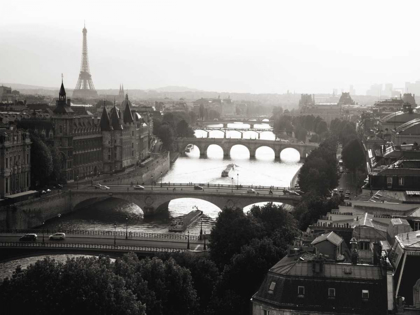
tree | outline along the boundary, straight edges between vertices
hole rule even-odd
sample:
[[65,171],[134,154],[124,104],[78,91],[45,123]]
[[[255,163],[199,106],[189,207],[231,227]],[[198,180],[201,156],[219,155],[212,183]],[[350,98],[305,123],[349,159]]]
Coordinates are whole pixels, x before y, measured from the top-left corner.
[[131,289],[146,306],[146,310],[147,314],[168,315],[194,314],[198,307],[196,290],[194,289],[190,271],[180,266],[171,258],[165,261],[155,257],[139,260],[135,254],[124,255],[121,259],[117,259],[115,263],[115,273],[125,279],[127,287]]
[[307,132],[305,128],[298,126],[300,127],[295,128],[295,136],[297,140],[301,141],[306,142],[306,138]]
[[363,169],[365,164],[365,156],[363,147],[361,143],[358,139],[353,139],[345,146],[344,147],[342,153],[342,159],[345,166],[348,169],[354,174],[356,170],[360,168]]
[[66,162],[64,156],[59,152],[58,148],[54,145],[53,145],[49,147],[51,153],[53,165],[53,170],[50,176],[50,181],[51,181],[55,184],[60,183],[64,183],[66,182],[65,169],[66,168],[65,164]]
[[24,271],[17,269],[13,278],[5,280],[0,285],[0,304],[11,307],[10,311],[3,309],[6,314],[12,313],[21,314],[29,313],[36,314],[137,314],[145,314],[145,306],[140,302],[132,291],[126,287],[124,279],[113,272],[110,258],[86,258],[68,259],[65,264],[57,262],[50,258],[46,258],[31,265]]
[[192,278],[195,290],[196,290],[200,306],[200,313],[204,313],[208,310],[211,297],[215,286],[219,279],[220,273],[215,263],[206,257],[198,256],[187,251],[186,253],[164,254],[159,257],[165,260],[172,258],[181,266],[188,269],[191,273]]
[[209,246],[211,259],[221,268],[229,263],[234,254],[239,253],[242,246],[247,244],[259,234],[258,226],[247,217],[240,208],[225,208],[220,212],[215,225],[212,230],[210,236],[210,241]]
[[31,182],[36,186],[41,185],[41,186],[46,184],[50,175],[53,170],[53,161],[51,153],[49,148],[39,136],[31,131],[30,136],[32,142],[31,149]]
[[199,116],[203,121],[204,119],[204,105],[202,104],[200,104],[199,111]]
[[157,135],[161,140],[163,145],[163,149],[168,151],[172,151],[173,147],[174,137],[174,132],[172,126],[166,123],[163,123],[160,127],[157,133]]
[[177,136],[180,137],[194,137],[194,132],[192,129],[185,120],[181,120],[177,125]]

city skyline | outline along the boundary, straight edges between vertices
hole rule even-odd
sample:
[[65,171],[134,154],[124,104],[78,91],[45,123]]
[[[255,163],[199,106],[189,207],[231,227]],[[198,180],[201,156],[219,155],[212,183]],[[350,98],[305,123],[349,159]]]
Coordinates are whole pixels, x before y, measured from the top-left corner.
[[[167,86],[184,86],[196,90],[247,93],[331,93],[333,89],[348,91],[352,84],[358,95],[363,93],[376,83],[392,83],[394,87],[403,88],[406,82],[414,82],[420,79],[417,57],[420,53],[420,45],[411,39],[411,33],[406,31],[415,27],[415,10],[406,11],[403,16],[395,14],[395,8],[388,2],[355,3],[348,8],[340,9],[330,1],[315,4],[308,2],[298,4],[265,2],[258,7],[246,2],[214,3],[210,6],[187,1],[174,3],[162,1],[133,3],[125,2],[117,6],[113,2],[57,4],[51,1],[41,1],[36,6],[27,0],[4,4],[6,15],[0,22],[0,40],[3,48],[0,52],[0,82],[55,87],[63,72],[66,84],[71,90],[76,84],[80,68],[82,45],[82,32],[84,19],[88,30],[90,65],[97,89],[117,89],[122,81],[126,89],[154,89]],[[415,2],[405,1],[407,7],[415,7]],[[390,25],[384,22],[391,19],[395,22]]]

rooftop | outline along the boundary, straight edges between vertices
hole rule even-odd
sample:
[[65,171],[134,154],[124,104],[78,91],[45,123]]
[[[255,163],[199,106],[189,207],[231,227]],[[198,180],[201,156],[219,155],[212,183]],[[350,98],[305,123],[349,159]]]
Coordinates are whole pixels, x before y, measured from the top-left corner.
[[314,239],[311,244],[314,245],[324,241],[328,241],[337,246],[339,246],[343,241],[343,239],[339,236],[333,232],[331,232],[329,233],[323,234]]
[[332,278],[341,279],[364,279],[362,280],[382,279],[380,268],[372,265],[364,264],[353,265],[349,263],[339,263],[324,261],[323,264],[323,273],[318,273],[314,272],[312,262],[318,258],[315,254],[307,253],[303,253],[299,255],[290,255],[286,256],[272,267],[268,272],[279,275],[291,276],[312,277]]

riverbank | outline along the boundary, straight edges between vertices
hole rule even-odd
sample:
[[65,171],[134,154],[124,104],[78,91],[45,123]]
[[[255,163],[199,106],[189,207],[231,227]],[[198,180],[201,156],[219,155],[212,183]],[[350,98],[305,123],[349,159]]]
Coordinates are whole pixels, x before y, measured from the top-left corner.
[[299,168],[299,169],[293,177],[290,183],[290,187],[293,187],[291,188],[295,187],[298,182],[298,178],[300,171],[301,168]]

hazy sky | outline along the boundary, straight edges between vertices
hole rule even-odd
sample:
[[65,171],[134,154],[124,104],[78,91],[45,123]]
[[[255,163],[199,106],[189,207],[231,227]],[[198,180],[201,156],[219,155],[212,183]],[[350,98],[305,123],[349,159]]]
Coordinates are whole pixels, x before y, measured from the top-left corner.
[[395,87],[403,87],[406,81],[413,82],[420,79],[419,1],[324,1],[320,0],[300,1],[256,1],[210,1],[156,0],[110,1],[13,0],[0,2],[0,82],[17,83],[55,87],[59,86],[62,72],[66,87],[74,88],[80,71],[83,20],[87,20],[89,59],[93,81],[97,89],[118,88],[121,82],[126,88],[148,89],[174,85],[212,91],[263,93],[305,92],[310,93],[332,92],[333,88],[348,90],[351,83],[360,95],[373,83],[393,83]]

